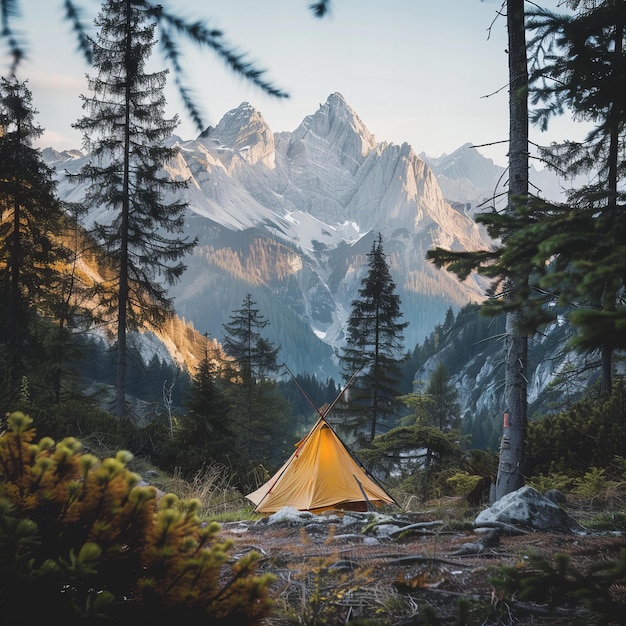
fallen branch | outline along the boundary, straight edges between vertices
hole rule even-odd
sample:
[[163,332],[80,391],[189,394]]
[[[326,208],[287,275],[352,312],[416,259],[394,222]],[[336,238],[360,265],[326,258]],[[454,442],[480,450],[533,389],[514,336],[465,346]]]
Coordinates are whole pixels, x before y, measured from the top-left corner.
[[511,535],[521,535],[532,534],[532,532],[512,525],[501,522],[497,522],[486,522],[479,525],[474,525],[474,530],[486,528],[495,528],[503,531]]
[[460,562],[443,559],[435,557],[428,557],[413,555],[396,558],[388,561],[386,565],[397,565],[401,566],[410,565],[417,563],[436,563],[456,566],[469,567],[470,565]]
[[436,534],[432,531],[426,530],[431,528],[444,525],[444,521],[433,521],[431,522],[421,522],[408,525],[401,528],[392,532],[388,533],[388,537],[394,538],[408,531],[420,531],[420,534]]

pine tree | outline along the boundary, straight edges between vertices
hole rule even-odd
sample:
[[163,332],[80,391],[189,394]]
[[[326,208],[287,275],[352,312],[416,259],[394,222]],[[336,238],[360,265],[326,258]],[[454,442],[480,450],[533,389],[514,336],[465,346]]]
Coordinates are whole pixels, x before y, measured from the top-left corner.
[[227,355],[233,359],[230,372],[226,377],[235,383],[231,388],[240,439],[239,449],[245,459],[260,461],[278,461],[282,455],[280,451],[285,440],[284,423],[284,403],[278,396],[276,384],[270,377],[279,370],[277,358],[280,347],[276,347],[268,340],[262,336],[261,331],[269,324],[255,304],[250,293],[245,296],[241,309],[235,310],[230,317],[230,322],[223,325],[224,334],[223,347]]
[[26,84],[14,79],[2,78],[0,84],[0,168],[2,175],[0,190],[0,206],[2,217],[0,225],[0,308],[2,319],[0,326],[5,370],[4,381],[8,388],[8,400],[14,401],[18,394],[22,379],[29,373],[29,367],[46,360],[41,342],[37,339],[35,326],[39,315],[52,315],[59,301],[58,289],[62,279],[61,265],[68,257],[68,251],[58,238],[69,224],[60,202],[56,196],[56,184],[53,170],[44,163],[40,152],[31,145],[44,131],[33,121],[37,112],[33,107],[31,93]]
[[[236,465],[237,459],[233,458],[235,443],[235,436],[230,423],[232,416],[231,402],[225,391],[220,377],[218,356],[209,351],[207,339],[204,355],[193,378],[185,405],[189,413],[179,421],[180,425],[175,435],[175,443],[183,458],[178,458],[175,465],[183,467],[183,471],[200,469],[202,463],[213,462]],[[191,460],[196,462],[196,467],[189,467],[189,457],[198,457]]]
[[338,411],[343,417],[342,429],[352,432],[355,436],[368,442],[373,440],[381,426],[390,424],[391,417],[396,411],[396,400],[401,379],[401,373],[398,362],[403,350],[403,330],[408,324],[397,321],[403,316],[400,307],[401,303],[384,254],[382,239],[380,233],[368,256],[368,272],[361,282],[361,287],[358,292],[359,298],[352,301],[352,308],[347,327],[346,340],[340,356],[342,372],[346,380],[356,375]]
[[534,235],[541,243],[538,264],[550,262],[550,271],[543,274],[541,285],[559,295],[563,303],[577,302],[577,309],[568,317],[579,330],[575,344],[587,350],[599,350],[601,354],[601,389],[609,394],[612,387],[612,355],[614,350],[626,347],[626,311],[622,298],[626,273],[626,216],[623,187],[626,171],[624,152],[626,132],[626,98],[623,87],[626,70],[626,13],[622,1],[606,0],[594,3],[569,2],[578,13],[569,16],[538,9],[532,11],[529,25],[535,36],[530,42],[535,65],[531,74],[533,103],[537,105],[532,120],[546,130],[550,119],[568,109],[577,117],[592,123],[593,127],[582,142],[568,141],[545,148],[541,154],[547,164],[566,176],[585,174],[590,182],[577,189],[568,191],[567,204],[551,208],[550,217]]
[[431,403],[427,405],[428,423],[443,432],[455,429],[460,429],[460,409],[457,399],[457,394],[456,390],[450,381],[447,369],[443,363],[439,363],[432,373],[425,391],[425,394],[431,399]]
[[84,146],[91,156],[90,162],[83,167],[76,178],[89,184],[85,200],[87,206],[100,209],[102,217],[96,222],[93,233],[103,249],[114,276],[108,285],[102,285],[100,302],[114,320],[117,343],[115,414],[122,417],[125,409],[127,354],[127,331],[137,328],[144,322],[160,325],[172,311],[172,301],[167,295],[167,286],[173,284],[186,268],[180,258],[196,244],[179,236],[183,229],[186,204],[171,197],[186,185],[186,181],[172,179],[162,169],[175,155],[177,150],[164,144],[178,123],[178,118],[164,119],[164,100],[165,71],[146,73],[146,67],[154,42],[154,22],[143,4],[130,0],[107,0],[95,22],[100,30],[96,41],[92,42],[96,75],[88,79],[91,97],[82,96],[85,114],[74,126],[84,133]]
[[[519,488],[525,483],[522,471],[525,448],[525,439],[528,421],[527,371],[528,359],[528,336],[525,327],[524,308],[512,306],[519,298],[528,292],[529,274],[513,267],[504,283],[503,301],[507,307],[505,330],[506,339],[504,407],[509,416],[504,428],[500,452],[495,497],[496,501]],[[512,215],[525,210],[529,203],[528,110],[528,78],[525,27],[525,9],[524,0],[507,0],[507,21],[509,72],[509,184],[507,212]]]
[[224,333],[223,347],[227,354],[235,360],[242,380],[246,384],[261,380],[278,371],[277,357],[280,347],[274,347],[260,332],[269,324],[255,304],[250,293],[245,296],[241,309],[235,310],[230,317],[230,322],[223,325]]

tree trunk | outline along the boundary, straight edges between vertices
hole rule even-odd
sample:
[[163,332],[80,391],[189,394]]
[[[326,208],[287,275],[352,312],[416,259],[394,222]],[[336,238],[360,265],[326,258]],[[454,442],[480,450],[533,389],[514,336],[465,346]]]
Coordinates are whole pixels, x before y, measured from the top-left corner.
[[[527,423],[527,355],[528,343],[526,334],[520,329],[523,313],[518,310],[507,312],[506,326],[505,389],[504,396],[506,416],[504,424],[495,494],[496,500],[523,486],[522,464]],[[515,211],[515,205],[525,201],[528,194],[528,78],[525,35],[524,10],[524,0],[507,0],[507,18],[509,69],[509,111],[510,119],[509,142],[509,177],[508,210]],[[527,277],[516,277],[508,280],[505,286],[505,298],[513,301]]]
[[22,310],[20,276],[22,259],[21,250],[22,245],[21,238],[21,214],[19,182],[16,182],[16,189],[13,204],[13,228],[11,250],[9,261],[11,265],[11,285],[7,335],[8,333],[12,383],[10,387],[14,388],[21,371],[20,362],[20,340],[21,328],[24,321],[22,317]]
[[[614,104],[609,114],[608,120],[610,127],[608,163],[608,205],[607,210],[609,224],[615,225],[618,220],[618,189],[620,154],[620,108]],[[601,350],[601,393],[608,396],[612,391],[612,364],[613,346],[611,340],[604,340]],[[623,46],[624,28],[623,24],[618,24],[615,30],[614,45],[615,67],[619,67],[620,60],[623,55]],[[605,287],[602,305],[604,311],[615,311],[616,307],[617,290],[614,284],[610,284]]]
[[123,417],[125,410],[126,388],[127,343],[128,303],[129,297],[128,256],[129,234],[130,192],[130,110],[132,105],[131,96],[131,88],[132,78],[130,74],[132,66],[132,31],[130,2],[127,2],[126,13],[126,83],[124,107],[125,112],[124,129],[123,179],[122,186],[122,217],[120,229],[120,263],[118,301],[117,339],[116,389],[115,406],[115,413],[117,417]]

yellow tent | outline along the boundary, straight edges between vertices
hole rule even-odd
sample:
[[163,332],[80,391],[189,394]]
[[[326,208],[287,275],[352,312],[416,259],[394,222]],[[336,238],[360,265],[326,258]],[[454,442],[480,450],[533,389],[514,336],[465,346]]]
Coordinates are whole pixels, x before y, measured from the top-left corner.
[[297,449],[272,478],[255,491],[245,496],[256,505],[255,512],[264,513],[273,513],[287,506],[302,510],[317,512],[332,508],[359,511],[365,511],[372,505],[395,504],[394,500],[365,471],[356,461],[322,415],[305,438],[297,444]]

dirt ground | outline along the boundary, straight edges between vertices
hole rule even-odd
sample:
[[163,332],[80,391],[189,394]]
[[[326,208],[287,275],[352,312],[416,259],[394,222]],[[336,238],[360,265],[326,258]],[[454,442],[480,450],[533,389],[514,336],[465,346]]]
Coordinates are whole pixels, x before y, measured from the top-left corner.
[[[423,624],[504,624],[541,625],[598,623],[580,607],[550,607],[501,593],[493,586],[492,579],[503,565],[522,571],[529,566],[529,555],[536,554],[551,558],[558,553],[570,554],[572,566],[582,571],[592,562],[617,558],[626,547],[626,537],[616,533],[588,533],[584,534],[527,532],[516,534],[500,531],[483,536],[472,531],[471,523],[480,509],[465,510],[460,519],[458,501],[415,513],[393,515],[387,524],[376,527],[367,515],[331,512],[305,519],[269,524],[267,520],[223,524],[223,536],[233,539],[237,555],[254,549],[261,553],[260,571],[276,575],[273,594],[277,600],[274,615],[266,621],[266,625],[301,624],[312,625],[353,623],[404,626]],[[583,524],[586,511],[567,511]],[[606,623],[626,623],[626,589],[622,589],[624,604],[623,620]],[[467,600],[460,610],[458,602],[461,597]]]

